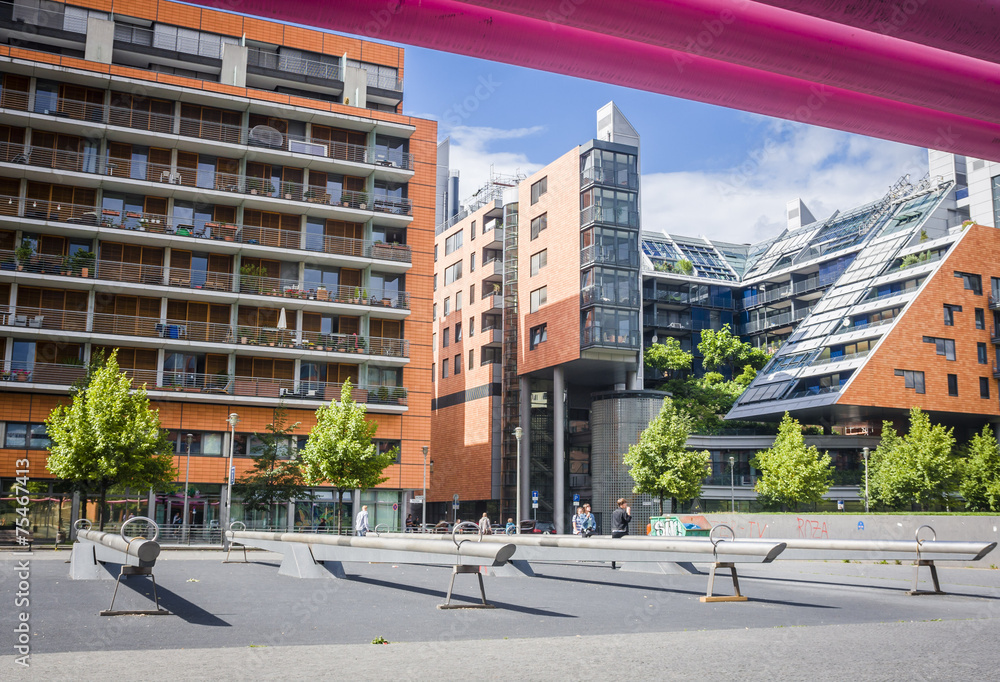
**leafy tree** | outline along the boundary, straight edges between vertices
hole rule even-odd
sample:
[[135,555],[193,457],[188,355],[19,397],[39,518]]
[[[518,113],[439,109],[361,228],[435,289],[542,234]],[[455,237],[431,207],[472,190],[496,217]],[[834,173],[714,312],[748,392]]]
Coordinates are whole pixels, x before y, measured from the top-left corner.
[[668,337],[661,343],[655,343],[643,352],[646,365],[661,372],[665,376],[691,369],[693,358],[692,353],[683,350],[678,339],[674,337]]
[[977,511],[1000,511],[1000,452],[997,441],[989,425],[985,425],[981,433],[975,435],[966,448],[965,472],[959,490],[966,501],[967,508]]
[[150,410],[145,385],[132,391],[132,381],[119,367],[115,350],[105,362],[90,375],[88,383],[74,391],[70,405],[56,406],[45,420],[51,442],[47,467],[54,476],[72,482],[74,486],[86,490],[96,488],[100,495],[100,528],[104,527],[106,498],[109,488],[126,486],[141,489],[173,481],[175,477],[171,444],[161,426],[158,411]]
[[731,367],[736,375],[736,369],[749,366],[758,371],[766,365],[770,358],[766,352],[742,340],[737,336],[731,333],[729,325],[725,323],[719,331],[709,329],[701,331],[701,340],[698,345],[698,350],[703,356],[703,365],[706,370],[712,370],[725,366]]
[[[351,396],[351,384],[349,380],[342,385],[340,402],[322,406],[317,411],[317,424],[313,429],[301,456],[306,481],[313,485],[327,482],[337,490],[338,510],[344,490],[372,488],[388,479],[381,474],[391,464],[395,462],[398,454],[395,448],[380,455],[372,439],[379,425],[366,419],[366,404],[354,402]],[[341,530],[341,515],[338,511],[338,534]]]
[[246,511],[261,511],[269,518],[274,505],[304,497],[308,494],[298,462],[291,455],[291,432],[298,426],[298,422],[286,426],[287,412],[282,402],[275,410],[272,423],[266,426],[266,434],[255,434],[262,444],[260,452],[252,456],[254,463],[252,469],[241,477],[234,486],[234,496],[239,495]]
[[871,499],[890,507],[898,507],[914,502],[924,505],[945,501],[958,488],[961,474],[961,461],[951,453],[955,442],[952,429],[930,424],[929,416],[918,408],[912,408],[910,415],[910,428],[906,436],[899,436],[889,421],[884,422],[880,444],[870,458],[869,483],[871,487]]
[[832,483],[833,467],[829,453],[819,454],[816,446],[805,446],[801,425],[786,412],[779,427],[778,434],[772,447],[759,453],[753,461],[754,466],[762,472],[754,488],[760,497],[791,507],[799,503],[817,502],[829,489]]
[[709,452],[705,451],[695,452],[687,449],[686,442],[691,432],[693,420],[687,413],[676,408],[671,398],[665,398],[659,414],[640,435],[639,442],[631,446],[624,457],[624,463],[630,467],[630,474],[635,482],[634,492],[651,494],[658,497],[662,515],[664,498],[669,497],[683,502],[699,496],[703,480],[708,473]]

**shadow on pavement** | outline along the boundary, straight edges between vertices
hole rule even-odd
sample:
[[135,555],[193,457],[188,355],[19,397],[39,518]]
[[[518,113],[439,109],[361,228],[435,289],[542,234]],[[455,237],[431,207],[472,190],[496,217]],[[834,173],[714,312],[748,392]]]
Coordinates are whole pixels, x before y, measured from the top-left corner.
[[[175,615],[191,624],[219,627],[231,627],[231,624],[221,619],[168,589],[157,583],[156,590],[159,600],[160,607],[168,610]],[[152,599],[153,593],[153,582],[144,576],[132,576],[126,579],[122,579],[116,603],[116,607],[123,598],[122,588],[127,588],[149,602],[149,606],[144,608],[154,608]]]

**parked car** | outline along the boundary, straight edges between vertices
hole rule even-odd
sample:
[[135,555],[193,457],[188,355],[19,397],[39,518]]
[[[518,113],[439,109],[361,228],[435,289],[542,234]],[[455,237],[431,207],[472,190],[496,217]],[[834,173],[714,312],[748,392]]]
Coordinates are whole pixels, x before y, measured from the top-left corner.
[[556,532],[555,527],[553,523],[536,521],[534,520],[521,520],[520,533],[555,534]]

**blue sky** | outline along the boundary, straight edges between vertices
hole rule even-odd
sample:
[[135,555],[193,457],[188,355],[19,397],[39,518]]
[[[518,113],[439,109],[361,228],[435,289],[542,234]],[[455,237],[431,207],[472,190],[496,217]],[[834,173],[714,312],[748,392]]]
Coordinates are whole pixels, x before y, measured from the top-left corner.
[[643,228],[738,242],[755,241],[772,235],[783,226],[785,202],[800,196],[818,218],[876,199],[904,172],[918,179],[926,172],[926,150],[689,101],[507,65],[407,46],[403,112],[439,121],[439,137],[452,137],[452,167],[461,171],[461,196],[470,196],[487,180],[491,163],[499,173],[532,172],[595,135],[596,109],[613,99],[641,134]]

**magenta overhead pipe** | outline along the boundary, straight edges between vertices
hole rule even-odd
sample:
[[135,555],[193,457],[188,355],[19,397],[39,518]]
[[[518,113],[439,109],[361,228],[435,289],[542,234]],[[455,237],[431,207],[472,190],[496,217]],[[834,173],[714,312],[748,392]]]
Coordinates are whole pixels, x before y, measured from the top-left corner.
[[[738,109],[981,158],[1000,160],[1000,124],[792,77],[548,21],[493,10],[453,0],[409,0],[401,4],[392,0],[354,0],[338,2],[316,0],[242,0],[238,8],[243,13],[534,68]],[[229,8],[208,0],[196,4]]]
[[462,3],[656,45],[815,82],[988,121],[1000,122],[1000,65],[970,57],[747,0],[632,0],[612,3],[589,0],[562,0],[561,4],[531,0],[457,0]]

